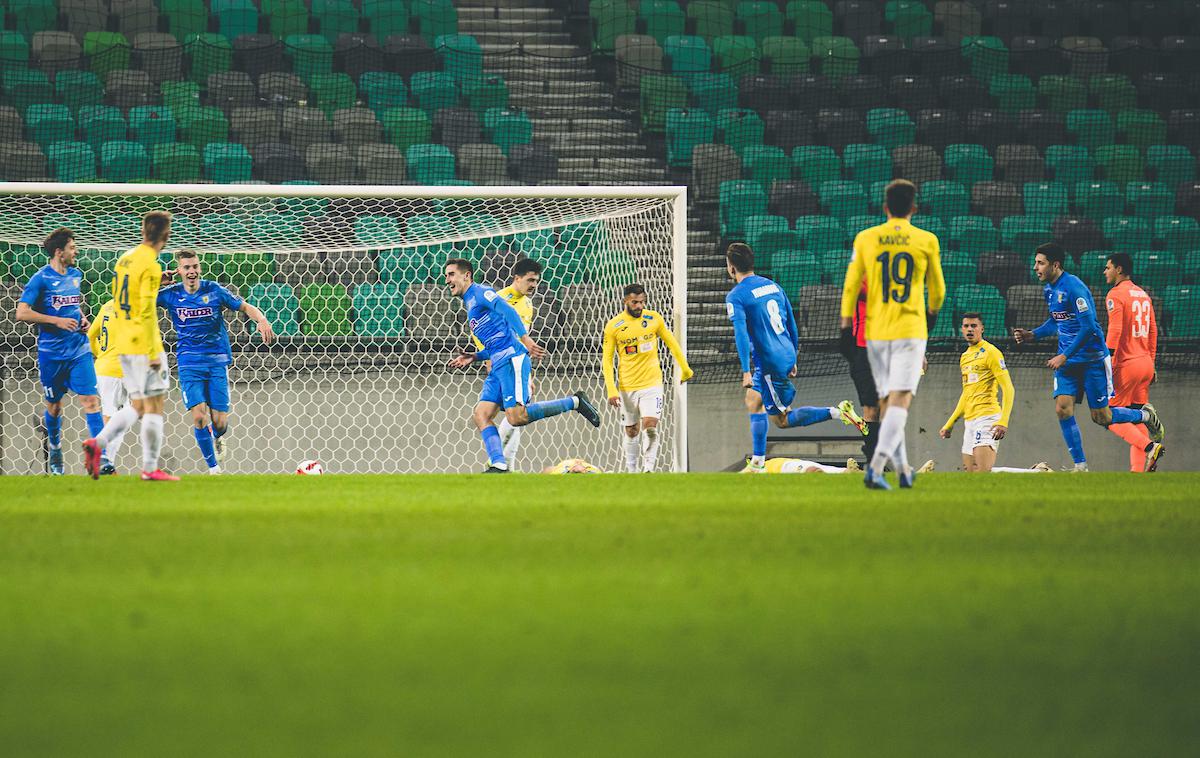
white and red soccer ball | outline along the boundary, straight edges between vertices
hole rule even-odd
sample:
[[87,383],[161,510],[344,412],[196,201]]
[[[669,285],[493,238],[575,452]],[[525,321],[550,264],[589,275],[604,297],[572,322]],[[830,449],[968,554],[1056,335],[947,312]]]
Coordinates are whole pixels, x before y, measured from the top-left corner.
[[296,470],[296,474],[301,475],[320,475],[324,473],[323,465],[318,461],[314,460],[305,460],[299,464]]

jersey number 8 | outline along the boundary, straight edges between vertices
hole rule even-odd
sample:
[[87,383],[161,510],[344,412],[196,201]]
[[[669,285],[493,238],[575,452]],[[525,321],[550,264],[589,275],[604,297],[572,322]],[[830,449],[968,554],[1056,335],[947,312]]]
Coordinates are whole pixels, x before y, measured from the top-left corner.
[[782,335],[785,331],[785,325],[778,301],[774,300],[769,300],[767,304],[768,315],[772,328],[777,335]]
[[[888,303],[889,299],[898,303],[905,303],[910,298],[914,265],[913,257],[908,252],[898,252],[894,254],[884,250],[876,259],[881,264],[882,282],[882,294],[883,302]],[[898,285],[896,289],[891,288],[893,284]]]

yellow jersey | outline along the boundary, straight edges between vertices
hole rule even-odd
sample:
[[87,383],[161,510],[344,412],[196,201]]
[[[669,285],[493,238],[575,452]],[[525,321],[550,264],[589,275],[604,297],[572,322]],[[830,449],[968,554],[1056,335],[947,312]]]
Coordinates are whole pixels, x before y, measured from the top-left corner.
[[87,334],[95,364],[95,371],[98,376],[121,378],[123,374],[120,364],[119,357],[115,350],[115,342],[112,338],[112,328],[117,317],[114,301],[108,300],[95,315],[89,327]]
[[551,467],[545,473],[560,475],[561,474],[599,474],[604,473],[604,471],[583,459],[575,458],[566,458]]
[[[660,339],[666,345],[680,368],[682,381],[687,381],[693,374],[680,345],[659,313],[645,308],[640,317],[635,318],[624,310],[608,321],[604,328],[602,370],[608,397],[615,397],[619,391],[630,392],[663,385],[663,376],[659,361],[658,344]],[[614,376],[614,353],[616,357],[616,376]]]
[[999,413],[1000,418],[997,423],[1007,427],[1015,401],[1015,391],[1002,352],[984,339],[977,344],[968,347],[960,357],[960,368],[962,379],[962,390],[958,404],[943,429],[949,430],[960,416],[968,420]]
[[[497,293],[510,305],[514,308],[528,331],[531,327],[534,316],[534,309],[530,298],[519,293],[512,285],[501,290]],[[482,350],[484,346],[473,334],[472,337],[478,350]]]
[[906,219],[890,219],[885,223],[860,232],[854,240],[853,255],[846,274],[841,305],[841,316],[848,319],[855,316],[862,281],[866,278],[867,286],[865,340],[928,339],[926,311],[939,311],[944,302],[946,291],[940,260],[940,246],[936,235],[914,226]]
[[114,339],[116,354],[121,355],[146,355],[153,358],[164,352],[159,327],[156,300],[161,283],[162,269],[157,259],[158,253],[149,245],[141,244],[121,256],[116,263],[113,290],[116,314],[110,339]]

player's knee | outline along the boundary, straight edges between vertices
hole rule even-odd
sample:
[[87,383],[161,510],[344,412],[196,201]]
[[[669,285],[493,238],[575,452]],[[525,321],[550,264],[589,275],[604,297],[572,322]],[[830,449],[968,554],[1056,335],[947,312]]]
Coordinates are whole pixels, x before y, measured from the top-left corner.
[[1108,408],[1103,408],[1099,409],[1091,409],[1091,417],[1094,423],[1107,427],[1112,423],[1112,419],[1111,410]]
[[786,414],[779,414],[771,416],[772,422],[779,428],[788,428],[788,419]]
[[1070,418],[1074,415],[1074,409],[1072,405],[1056,404],[1056,413],[1059,420],[1066,420]]
[[47,400],[46,405],[46,411],[52,416],[57,416],[61,415],[62,409],[62,405],[61,400],[52,402]]
[[80,404],[85,413],[94,413],[100,411],[100,401],[97,395],[80,396]]
[[640,432],[640,428],[638,424],[635,424],[624,427],[626,436],[632,438],[637,437]]
[[505,418],[512,426],[517,427],[523,426],[529,424],[529,417],[524,406],[517,406],[505,410]]
[[658,426],[658,419],[653,417],[646,417],[641,420],[641,424],[642,428],[647,430],[654,429]]

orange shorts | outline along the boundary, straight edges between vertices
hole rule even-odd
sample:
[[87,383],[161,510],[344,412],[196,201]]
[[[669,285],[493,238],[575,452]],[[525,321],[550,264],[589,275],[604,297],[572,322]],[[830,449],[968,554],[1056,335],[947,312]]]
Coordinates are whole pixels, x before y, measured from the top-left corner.
[[1110,405],[1117,407],[1126,407],[1136,404],[1143,404],[1148,402],[1148,396],[1149,386],[1155,372],[1153,359],[1148,356],[1139,356],[1113,366],[1113,379],[1114,393]]

